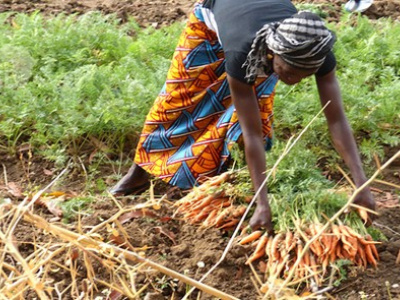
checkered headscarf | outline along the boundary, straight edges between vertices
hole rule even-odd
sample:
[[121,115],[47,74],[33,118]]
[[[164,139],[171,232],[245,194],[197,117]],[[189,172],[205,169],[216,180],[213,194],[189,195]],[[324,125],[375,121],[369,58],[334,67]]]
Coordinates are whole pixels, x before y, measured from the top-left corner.
[[268,24],[258,31],[256,35],[244,66],[247,66],[246,73],[246,79],[250,82],[254,81],[257,75],[268,72],[271,68],[271,63],[267,58],[267,53],[268,49],[277,54],[287,63],[299,69],[312,69],[319,68],[323,63],[326,56],[331,50],[335,41],[335,37],[333,33],[325,27],[324,21],[314,13],[302,11],[280,22]]

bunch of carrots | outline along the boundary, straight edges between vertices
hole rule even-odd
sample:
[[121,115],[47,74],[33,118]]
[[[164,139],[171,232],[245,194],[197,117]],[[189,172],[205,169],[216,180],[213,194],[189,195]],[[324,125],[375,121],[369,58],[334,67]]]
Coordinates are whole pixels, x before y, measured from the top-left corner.
[[[241,245],[251,245],[253,252],[245,264],[250,264],[259,259],[267,278],[285,278],[290,272],[294,273],[294,281],[302,281],[312,279],[318,286],[322,284],[330,265],[341,259],[347,260],[358,266],[366,268],[368,264],[376,267],[379,256],[375,246],[378,242],[373,241],[370,235],[364,236],[337,220],[337,224],[331,224],[325,232],[321,230],[323,225],[317,220],[312,222],[308,221],[303,222],[298,215],[295,228],[288,228],[278,230],[274,236],[270,236],[262,231],[255,231],[251,232],[247,226],[242,229],[242,233],[237,238],[237,243]],[[233,191],[234,187],[230,182],[235,181],[235,175],[231,173],[225,173],[207,180],[201,185],[195,188],[183,198],[175,203],[176,210],[174,216],[181,216],[183,220],[192,224],[197,224],[204,228],[214,227],[226,230],[232,230],[237,226],[246,209],[251,197]],[[308,241],[319,234],[317,239],[313,242],[303,252]],[[295,262],[299,259],[299,263]]]
[[[299,230],[294,233],[290,231],[277,233],[273,236],[269,236],[261,231],[255,231],[248,234],[244,233],[239,237],[238,242],[241,245],[251,244],[254,249],[254,251],[245,264],[249,264],[261,258],[264,258],[264,266],[266,277],[285,278],[295,267],[293,281],[300,281],[307,278],[313,278],[315,283],[319,286],[321,285],[330,265],[334,263],[339,259],[345,259],[362,268],[366,268],[368,264],[376,267],[379,256],[375,245],[380,242],[374,242],[369,234],[365,238],[346,225],[331,225],[328,231],[324,231],[316,240],[312,242],[307,250],[303,253],[306,243],[320,232],[322,225],[318,223],[308,224],[307,228],[303,230]],[[296,260],[300,258],[300,263],[295,265]]]
[[[211,227],[215,227],[220,229],[229,230],[233,229],[238,224],[246,209],[246,206],[242,204],[237,205],[235,199],[228,195],[225,191],[218,188],[222,183],[229,181],[232,175],[228,173],[225,173],[206,181],[200,186],[196,188],[190,193],[180,200],[176,202],[174,206],[177,207],[174,216],[181,214],[184,220],[191,224],[199,224],[203,227],[207,228]],[[245,200],[248,201],[250,197]]]

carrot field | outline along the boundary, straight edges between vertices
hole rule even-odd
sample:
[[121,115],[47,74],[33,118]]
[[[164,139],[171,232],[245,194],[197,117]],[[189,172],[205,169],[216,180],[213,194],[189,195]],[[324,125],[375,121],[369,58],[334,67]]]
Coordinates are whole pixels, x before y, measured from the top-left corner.
[[39,1],[0,2],[0,281],[0,299],[292,299],[400,299],[400,27],[397,1],[377,1],[369,12],[360,15],[345,13],[338,1],[294,1],[299,8],[312,10],[324,18],[337,37],[334,51],[338,61],[337,72],[346,113],[354,133],[377,207],[377,216],[371,226],[366,226],[352,200],[358,193],[343,162],[333,148],[313,78],[309,78],[294,86],[278,85],[274,107],[274,146],[267,154],[267,184],[273,216],[274,234],[250,229],[248,223],[254,208],[254,194],[241,145],[234,145],[226,172],[214,177],[201,179],[193,189],[184,191],[170,186],[154,178],[149,189],[140,195],[115,198],[108,191],[122,176],[130,166],[146,114],[163,85],[173,52],[193,1]]

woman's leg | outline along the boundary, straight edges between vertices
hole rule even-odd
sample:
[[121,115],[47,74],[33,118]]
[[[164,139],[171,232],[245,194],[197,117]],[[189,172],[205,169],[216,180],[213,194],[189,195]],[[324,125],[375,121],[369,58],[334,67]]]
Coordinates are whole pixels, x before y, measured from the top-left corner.
[[110,190],[110,193],[115,196],[127,195],[132,194],[138,194],[142,192],[148,188],[150,184],[149,178],[149,174],[140,167],[134,163],[128,171],[126,175]]

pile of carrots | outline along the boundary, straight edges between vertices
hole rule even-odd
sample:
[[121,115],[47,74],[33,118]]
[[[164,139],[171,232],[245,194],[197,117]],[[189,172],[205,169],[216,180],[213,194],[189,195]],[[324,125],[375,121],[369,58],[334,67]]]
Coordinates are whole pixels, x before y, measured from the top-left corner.
[[[326,231],[321,232],[322,224],[317,221],[296,226],[296,228],[280,232],[276,232],[274,236],[270,236],[262,231],[252,231],[247,227],[243,228],[241,233],[237,238],[237,243],[241,245],[251,245],[253,252],[245,264],[250,264],[259,259],[267,278],[285,278],[290,272],[294,272],[294,281],[307,281],[311,278],[319,287],[326,276],[330,265],[341,259],[347,260],[360,267],[366,268],[368,264],[376,267],[379,256],[375,245],[379,243],[372,240],[370,235],[364,237],[348,226],[344,225],[338,219],[337,224],[331,224]],[[192,224],[197,224],[205,228],[214,227],[226,230],[233,230],[239,222],[245,211],[251,197],[232,197],[232,193],[227,189],[230,185],[223,184],[235,178],[233,174],[224,173],[206,181],[175,204],[176,209],[175,216],[181,216],[183,220]],[[319,234],[319,236],[307,249],[302,255],[303,250],[308,241]],[[295,263],[300,256],[300,263]]]
[[[246,233],[239,237],[238,242],[241,245],[252,244],[254,251],[245,264],[249,264],[263,257],[264,266],[266,277],[285,278],[294,267],[294,281],[300,281],[307,278],[313,278],[315,283],[320,287],[329,269],[328,267],[340,259],[345,259],[362,268],[366,268],[368,264],[376,267],[379,256],[375,245],[380,242],[374,242],[369,235],[364,238],[349,227],[342,224],[338,225],[333,224],[328,231],[324,232],[312,243],[302,256],[303,249],[308,241],[319,233],[322,225],[320,224],[309,224],[304,231],[296,231],[294,234],[292,231],[278,233],[273,236],[269,236],[261,231],[254,231],[246,235]],[[300,263],[295,267],[295,262],[300,256]]]
[[220,229],[229,230],[233,229],[238,224],[246,209],[246,206],[242,204],[237,205],[235,200],[227,194],[224,190],[218,189],[219,185],[229,180],[231,176],[228,172],[206,181],[187,195],[175,203],[176,210],[174,215],[181,215],[185,221],[191,224],[199,224],[203,227],[207,228],[211,227],[215,227]]

